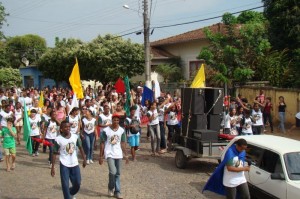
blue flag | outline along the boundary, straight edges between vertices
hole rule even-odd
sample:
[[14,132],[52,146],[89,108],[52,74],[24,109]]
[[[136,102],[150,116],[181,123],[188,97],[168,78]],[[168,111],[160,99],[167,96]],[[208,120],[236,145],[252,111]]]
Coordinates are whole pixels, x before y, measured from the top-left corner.
[[144,107],[145,106],[145,102],[146,100],[150,100],[150,102],[153,102],[153,91],[149,88],[146,86],[144,86],[143,89],[142,99],[141,103]]

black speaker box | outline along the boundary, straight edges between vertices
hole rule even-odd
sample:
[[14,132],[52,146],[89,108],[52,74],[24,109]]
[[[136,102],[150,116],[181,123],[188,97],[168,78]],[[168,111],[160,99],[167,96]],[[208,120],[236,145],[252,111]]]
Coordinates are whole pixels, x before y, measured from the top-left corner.
[[222,115],[218,114],[215,115],[211,114],[207,116],[207,129],[212,130],[219,132],[221,128],[221,123]]
[[205,108],[205,89],[203,88],[182,88],[181,91],[182,110],[182,113],[187,114],[191,111],[191,114],[204,114]]
[[203,129],[198,129],[196,130],[192,130],[193,134],[193,138],[198,139],[202,141],[218,141],[218,136],[219,132],[218,131]]
[[185,114],[183,115],[182,116],[182,135],[186,135],[191,136],[191,133],[193,129],[206,129],[207,127],[207,120],[206,115],[191,115],[189,119],[189,115]]
[[205,112],[207,114],[221,114],[223,110],[223,89],[219,88],[205,88],[205,103],[206,101]]

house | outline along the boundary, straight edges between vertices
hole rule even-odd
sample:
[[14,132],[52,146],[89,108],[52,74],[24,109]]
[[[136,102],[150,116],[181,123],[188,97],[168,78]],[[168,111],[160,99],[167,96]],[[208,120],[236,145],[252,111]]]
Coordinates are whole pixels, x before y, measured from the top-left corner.
[[158,64],[174,63],[175,60],[179,60],[179,64],[182,68],[183,75],[185,80],[190,80],[190,78],[194,76],[196,72],[204,61],[197,58],[202,48],[209,45],[209,42],[204,33],[205,28],[207,28],[214,33],[220,32],[221,33],[225,33],[225,25],[221,23],[217,23],[208,27],[202,28],[191,31],[159,40],[150,43],[152,56],[151,63],[151,68],[155,70],[155,66],[160,65]]

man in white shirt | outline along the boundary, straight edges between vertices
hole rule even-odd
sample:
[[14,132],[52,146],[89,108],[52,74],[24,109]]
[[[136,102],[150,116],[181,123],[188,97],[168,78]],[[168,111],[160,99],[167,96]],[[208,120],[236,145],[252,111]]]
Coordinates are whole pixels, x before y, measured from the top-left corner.
[[[63,121],[60,126],[60,130],[61,134],[55,139],[55,143],[54,145],[52,163],[51,172],[51,176],[54,177],[55,175],[55,171],[54,164],[55,166],[56,155],[60,155],[59,159],[60,161],[60,172],[61,182],[63,193],[65,199],[74,199],[74,195],[79,191],[81,182],[81,177],[77,154],[76,145],[79,149],[83,160],[83,169],[86,165],[86,159],[83,150],[81,142],[77,134],[70,134],[70,125],[67,121]],[[69,179],[72,185],[71,189],[69,186]]]
[[126,139],[125,130],[121,127],[119,125],[120,116],[115,114],[112,117],[112,125],[105,128],[101,136],[100,143],[101,141],[100,149],[99,164],[102,166],[104,157],[107,161],[109,170],[109,172],[108,194],[110,197],[114,196],[119,199],[122,199],[121,192],[120,178],[121,170],[121,165],[124,152],[127,165],[129,162],[126,149]]

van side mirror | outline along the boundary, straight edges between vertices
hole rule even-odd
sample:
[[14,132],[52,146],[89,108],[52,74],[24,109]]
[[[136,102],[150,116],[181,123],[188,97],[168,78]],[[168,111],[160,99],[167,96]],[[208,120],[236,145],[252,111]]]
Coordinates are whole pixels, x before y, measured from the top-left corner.
[[283,173],[272,173],[271,175],[271,179],[274,180],[285,180],[285,177]]

